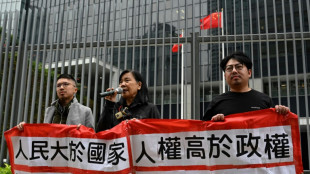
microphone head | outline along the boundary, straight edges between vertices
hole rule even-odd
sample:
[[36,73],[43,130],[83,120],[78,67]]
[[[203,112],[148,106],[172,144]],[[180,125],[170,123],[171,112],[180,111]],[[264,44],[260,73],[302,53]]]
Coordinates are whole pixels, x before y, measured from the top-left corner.
[[114,90],[118,93],[116,94],[120,94],[123,93],[123,89],[120,87],[119,87]]

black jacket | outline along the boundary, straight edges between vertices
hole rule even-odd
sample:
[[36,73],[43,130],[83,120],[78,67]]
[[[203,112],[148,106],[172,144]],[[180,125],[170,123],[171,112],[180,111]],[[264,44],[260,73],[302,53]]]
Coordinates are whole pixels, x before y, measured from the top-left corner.
[[218,96],[214,98],[208,106],[205,113],[203,117],[203,120],[207,120],[205,121],[211,120],[214,115],[219,114],[224,114],[224,116],[237,113],[241,113],[246,112],[258,110],[270,108],[275,106],[274,105],[272,100],[268,95],[264,94],[253,89],[247,92],[233,92],[229,91]]
[[[131,105],[129,106],[126,105],[126,102],[122,97],[119,102],[115,103],[107,100],[103,111],[99,119],[97,126],[96,132],[97,132],[109,129],[113,127],[123,121],[123,120],[135,118],[139,119],[152,118],[160,118],[160,115],[158,110],[156,106],[150,103],[146,102],[142,102],[139,98],[135,98],[135,99]],[[115,114],[116,114],[120,115],[120,118],[117,118]]]

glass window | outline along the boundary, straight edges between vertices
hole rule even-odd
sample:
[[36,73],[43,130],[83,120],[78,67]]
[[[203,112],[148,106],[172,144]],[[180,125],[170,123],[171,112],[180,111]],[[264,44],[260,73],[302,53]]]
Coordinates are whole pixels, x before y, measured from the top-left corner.
[[277,29],[278,33],[283,33],[284,29],[283,22],[283,18],[282,7],[283,5],[281,1],[280,0],[276,0],[275,11],[276,9],[276,17]]
[[295,32],[300,32],[300,23],[299,12],[299,8],[298,1],[292,1],[293,5],[293,14],[294,26]]
[[297,41],[295,42],[296,46],[296,55],[297,53],[296,57],[297,61],[296,59],[297,65],[297,72],[299,73],[303,73],[303,64],[304,66],[303,61],[302,46],[301,41]]
[[5,12],[6,10],[6,5],[2,4],[1,7],[1,12]]
[[281,95],[281,97],[286,96],[287,96],[287,85],[285,81],[282,81],[280,85]]
[[259,1],[259,19],[260,33],[266,33],[266,29],[265,16],[265,8],[264,3],[263,1]]
[[305,95],[305,85],[303,80],[298,80],[298,89],[299,95]]
[[288,0],[284,0],[285,10],[284,9],[285,14],[286,32],[290,32],[292,31],[291,27],[291,23],[290,8],[290,1]]
[[291,41],[287,41],[287,50],[288,62],[289,74],[294,74],[294,68],[295,70],[294,65],[294,53],[293,42]]
[[278,97],[278,85],[277,81],[273,81],[272,83],[271,81],[271,96],[272,98],[277,97]]
[[290,83],[290,96],[295,96],[296,94],[296,88],[295,81],[291,80]]
[[258,8],[257,6],[256,1],[251,1],[252,15],[252,19],[251,17],[252,23],[252,31],[254,34],[258,33],[258,25],[257,20],[258,22],[257,8]]
[[286,57],[285,52],[285,47],[284,42],[280,41],[279,43],[278,41],[279,59],[278,57],[279,61],[279,67],[280,75],[285,75],[286,73],[286,62],[285,55]]
[[274,42],[270,42],[269,45],[269,57],[270,63],[269,61],[270,69],[270,75],[272,76],[276,76],[278,74],[277,70],[278,60],[277,62],[278,57],[275,56],[277,56],[276,51],[277,51],[276,48],[276,43]]
[[266,6],[267,10],[267,15],[268,29],[268,33],[275,33],[275,28],[274,17],[275,19],[274,12],[273,1],[270,1],[270,0],[266,2],[267,8]]
[[307,76],[307,93],[309,97],[310,95],[310,76]]

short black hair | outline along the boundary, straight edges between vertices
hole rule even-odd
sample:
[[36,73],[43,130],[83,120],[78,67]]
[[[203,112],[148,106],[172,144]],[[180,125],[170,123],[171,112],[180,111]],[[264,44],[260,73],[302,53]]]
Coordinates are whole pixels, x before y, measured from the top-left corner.
[[68,74],[60,74],[57,79],[57,81],[60,79],[64,78],[67,79],[73,80],[75,84],[74,84],[76,87],[77,83],[75,79],[72,75]]
[[141,82],[142,83],[141,88],[138,92],[136,98],[138,97],[143,103],[148,102],[149,100],[147,84],[146,84],[144,79],[141,74],[137,71],[131,70],[125,70],[120,74],[119,78],[119,82],[121,82],[122,76],[127,73],[131,73],[134,77],[137,82]]
[[227,62],[231,59],[234,59],[241,63],[247,67],[247,69],[252,69],[252,62],[251,60],[245,53],[237,51],[238,52],[235,52],[224,58],[220,63],[220,66],[224,72],[226,67]]

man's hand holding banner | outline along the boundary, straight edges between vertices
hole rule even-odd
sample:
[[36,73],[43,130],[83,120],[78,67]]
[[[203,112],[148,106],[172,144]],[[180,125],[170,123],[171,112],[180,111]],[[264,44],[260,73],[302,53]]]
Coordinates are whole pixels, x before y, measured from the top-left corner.
[[78,131],[75,126],[48,124],[25,124],[22,132],[15,128],[5,132],[13,172],[18,173],[54,172],[67,173],[135,173],[139,174],[160,173],[170,174],[189,173],[273,173],[303,173],[301,156],[299,126],[297,116],[291,112],[286,116],[277,114],[272,108],[263,110],[226,116],[224,122],[218,122],[190,120],[162,120],[156,119],[134,120],[125,121],[110,130],[95,133],[92,129],[81,126]]

